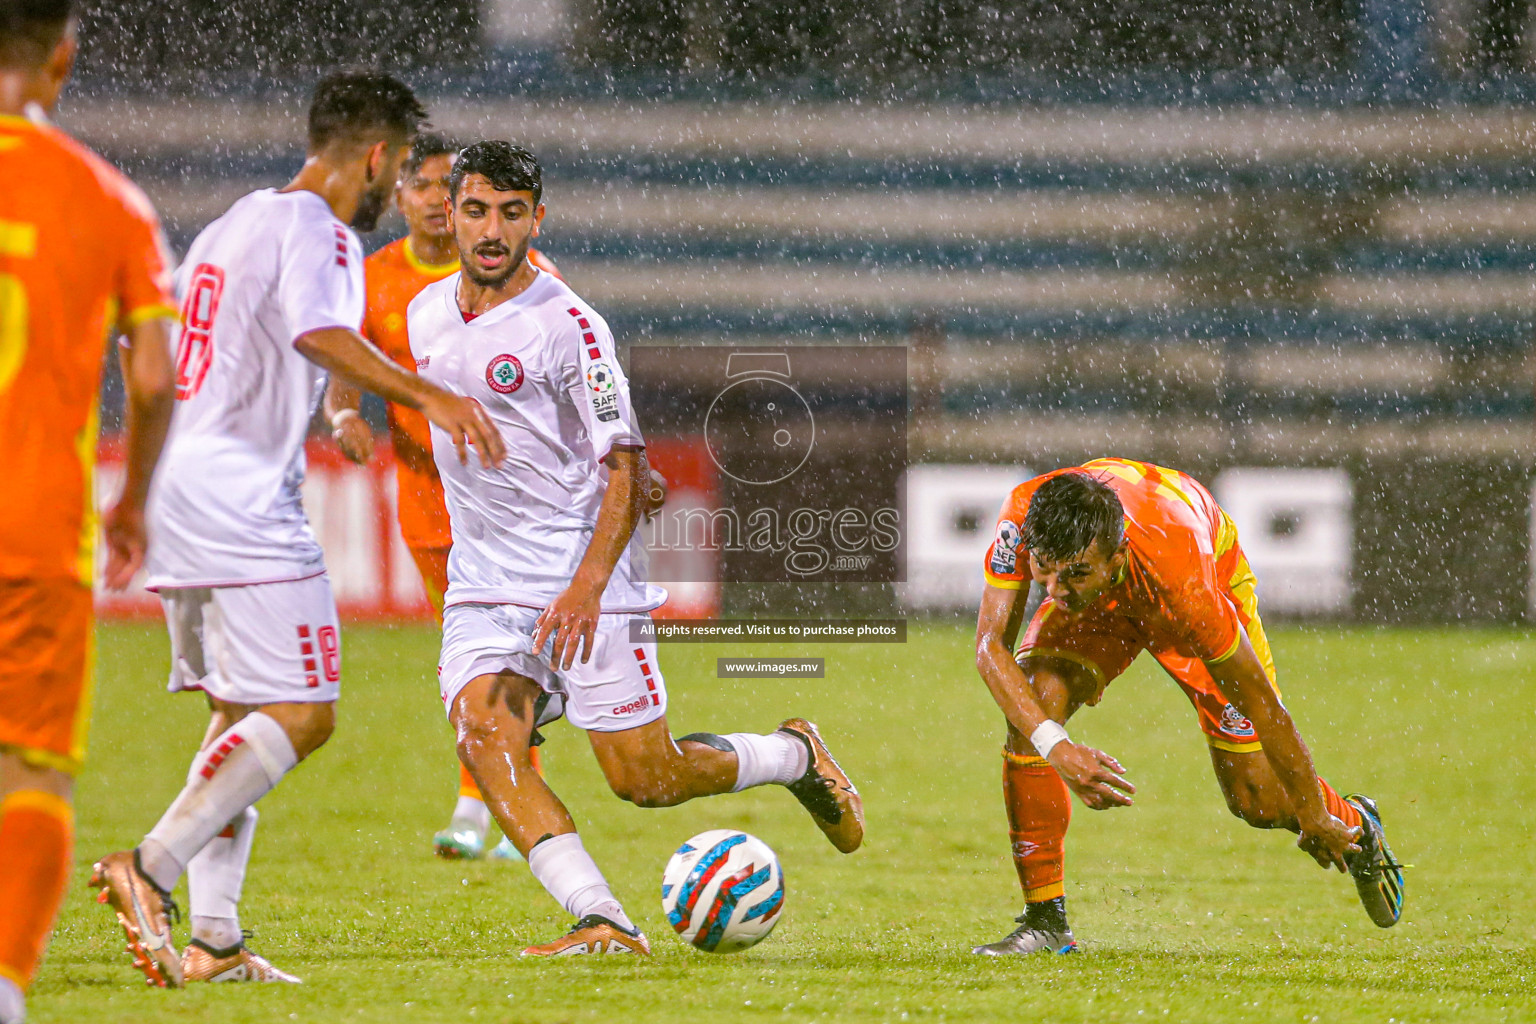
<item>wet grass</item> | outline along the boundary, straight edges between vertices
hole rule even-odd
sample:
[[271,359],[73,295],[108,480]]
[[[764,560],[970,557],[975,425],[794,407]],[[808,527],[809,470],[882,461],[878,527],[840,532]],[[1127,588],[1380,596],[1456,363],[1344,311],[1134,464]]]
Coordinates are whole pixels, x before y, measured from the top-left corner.
[[[451,807],[456,772],[432,674],[436,639],[427,629],[350,628],[345,635],[345,687],[337,738],[265,801],[242,915],[258,951],[307,980],[303,987],[209,986],[178,992],[146,991],[126,962],[115,925],[82,888],[91,857],[135,842],[178,788],[204,720],[196,698],[163,694],[167,641],[155,626],[104,626],[91,765],[80,786],[77,878],[32,999],[33,1021],[662,1021],[706,1017],[725,1020],[1322,1021],[1498,1021],[1536,1018],[1536,887],[1530,879],[1529,729],[1536,698],[1536,637],[1517,631],[1276,630],[1284,693],[1326,777],[1379,798],[1398,854],[1411,865],[1407,919],[1389,932],[1371,926],[1344,877],[1324,875],[1281,834],[1252,831],[1225,813],[1189,706],[1150,662],[1138,665],[1072,725],[1074,736],[1116,753],[1142,789],[1135,809],[1093,814],[1078,806],[1069,842],[1069,894],[1081,955],[998,962],[971,957],[969,946],[1005,934],[1019,908],[998,790],[1000,719],[970,667],[966,626],[916,625],[906,646],[828,645],[826,680],[715,680],[713,659],[725,653],[809,653],[669,644],[663,651],[675,731],[768,729],[792,713],[814,717],[867,796],[869,842],[853,857],[836,854],[786,794],[770,788],[666,810],[637,810],[608,795],[581,735],[563,725],[551,729],[546,771],[580,822],[588,846],[657,948],[654,959],[524,963],[515,952],[564,929],[568,921],[518,864],[436,862],[427,843]],[[661,865],[682,838],[710,827],[742,827],[766,839],[782,856],[789,887],[785,921],[762,947],[729,958],[700,954],[670,937],[658,908]]]

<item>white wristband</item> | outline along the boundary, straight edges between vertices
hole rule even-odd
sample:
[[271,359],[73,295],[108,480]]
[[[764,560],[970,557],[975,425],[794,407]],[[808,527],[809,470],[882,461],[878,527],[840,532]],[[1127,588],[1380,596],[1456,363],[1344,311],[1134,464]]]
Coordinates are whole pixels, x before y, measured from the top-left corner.
[[340,429],[342,425],[350,418],[355,417],[360,417],[359,411],[351,408],[343,408],[334,413],[330,418],[330,423],[333,429]]
[[1069,740],[1067,732],[1061,724],[1048,719],[1037,728],[1031,735],[1030,740],[1041,758],[1048,759],[1050,752],[1058,743]]

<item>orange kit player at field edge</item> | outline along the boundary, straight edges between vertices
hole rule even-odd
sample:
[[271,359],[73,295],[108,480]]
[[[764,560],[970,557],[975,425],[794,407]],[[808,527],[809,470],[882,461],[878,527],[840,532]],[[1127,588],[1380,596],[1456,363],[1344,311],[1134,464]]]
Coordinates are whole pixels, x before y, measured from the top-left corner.
[[156,217],[143,195],[115,170],[60,132],[13,115],[0,117],[0,176],[9,183],[32,182],[33,188],[7,186],[0,194],[0,478],[28,500],[0,502],[0,746],[21,752],[28,761],[74,773],[83,760],[89,703],[89,651],[92,630],[91,593],[97,524],[93,489],[102,353],[109,324],[130,328],[150,319],[175,317],[167,296],[169,280]]
[[93,580],[98,522],[93,484],[102,357],[109,328],[127,335],[121,355],[129,404],[125,489],[104,517],[109,544],[105,583],[120,589],[141,564],[147,543],[143,507],[170,416],[174,382],[169,340],[175,313],[169,302],[169,274],[156,216],[142,192],[97,156],[45,122],[69,74],[75,50],[73,8],[67,0],[12,9],[0,23],[0,230],[0,475],[15,497],[0,504],[0,1024],[13,1024],[25,1018],[25,993],[36,972],[58,911],[71,862],[73,778],[84,760],[93,678]]
[[1145,649],[1175,680],[1195,707],[1228,808],[1255,828],[1285,828],[1300,834],[1299,845],[1325,866],[1349,871],[1372,922],[1386,928],[1402,914],[1402,879],[1370,797],[1343,797],[1316,774],[1305,744],[1278,696],[1273,656],[1259,616],[1256,580],[1239,543],[1236,527],[1207,490],[1187,474],[1128,459],[1106,458],[1041,475],[1016,487],[1005,502],[984,565],[986,585],[977,624],[977,667],[1009,723],[1003,778],[1013,856],[1027,906],[1014,933],[973,950],[987,956],[1070,951],[1076,947],[1065,910],[1064,843],[1071,813],[1069,787],[1093,810],[1129,805],[1135,789],[1114,757],[1071,741],[1063,725],[1079,707],[1099,704],[1107,687]]

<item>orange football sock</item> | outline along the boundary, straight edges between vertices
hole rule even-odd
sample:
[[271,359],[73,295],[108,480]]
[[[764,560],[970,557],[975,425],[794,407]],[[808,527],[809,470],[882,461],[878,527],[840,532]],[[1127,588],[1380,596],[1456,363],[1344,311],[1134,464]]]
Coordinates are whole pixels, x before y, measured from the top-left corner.
[[[466,767],[460,762],[460,783],[459,796],[484,801],[483,796],[474,779]],[[542,760],[540,748],[535,746],[529,749],[530,762],[535,771],[542,776]]]
[[1339,819],[1347,826],[1352,828],[1361,826],[1361,818],[1357,808],[1343,799],[1326,781],[1319,778],[1319,782],[1327,809],[1331,814]]
[[1064,895],[1064,841],[1071,815],[1071,804],[1067,787],[1053,767],[1039,756],[1014,754],[1004,751],[1003,785],[1014,862],[1027,903],[1048,901]]
[[483,797],[474,779],[466,767],[460,762],[460,781],[459,796],[483,801]]
[[0,805],[0,974],[25,991],[37,969],[60,907],[71,862],[73,812],[67,799],[37,790],[17,790],[9,794]]

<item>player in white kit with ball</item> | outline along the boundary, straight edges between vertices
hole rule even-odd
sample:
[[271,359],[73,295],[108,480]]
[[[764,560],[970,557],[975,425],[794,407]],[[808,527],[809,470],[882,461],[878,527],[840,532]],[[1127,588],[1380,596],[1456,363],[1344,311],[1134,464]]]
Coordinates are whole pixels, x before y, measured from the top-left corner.
[[507,460],[498,468],[456,461],[447,434],[433,429],[434,454],[443,479],[453,538],[449,562],[439,686],[461,753],[499,824],[549,893],[578,920],[570,932],[555,941],[526,949],[525,955],[650,952],[647,941],[622,909],[578,836],[569,812],[528,761],[535,728],[560,712],[584,731],[614,793],[640,806],[662,806],[769,783],[787,785],[838,849],[851,853],[863,838],[862,803],[809,721],[791,718],[770,734],[695,734],[673,742],[666,721],[667,696],[653,642],[632,639],[630,626],[665,601],[665,592],[645,581],[643,546],[634,531],[646,508],[649,468],[608,325],[562,281],[535,268],[524,258],[544,213],[540,167],[530,152],[505,142],[483,142],[463,150],[452,171],[449,210],[462,270],[423,289],[408,308],[408,335],[421,376],[481,404],[507,444]]
[[[364,388],[422,410],[464,454],[470,440],[488,464],[501,456],[501,441],[478,407],[396,367],[357,334],[364,312],[363,256],[349,224],[371,231],[425,112],[407,87],[389,74],[346,71],[319,83],[309,113],[308,154],[304,167],[287,188],[250,193],[196,237],[178,274],[182,329],[178,350],[177,412],[150,502],[149,588],[160,594],[172,640],[171,690],[204,690],[213,712],[203,745],[192,761],[186,786],[138,847],[101,858],[90,883],[119,916],[136,963],[151,983],[173,988],[189,981],[296,981],[244,947],[237,909],[257,817],[254,803],[331,735],[340,676],[339,626],[322,552],[306,520],[300,497],[307,427],[330,369]],[[170,931],[171,892],[183,872],[189,876],[193,939],[179,956]]]

